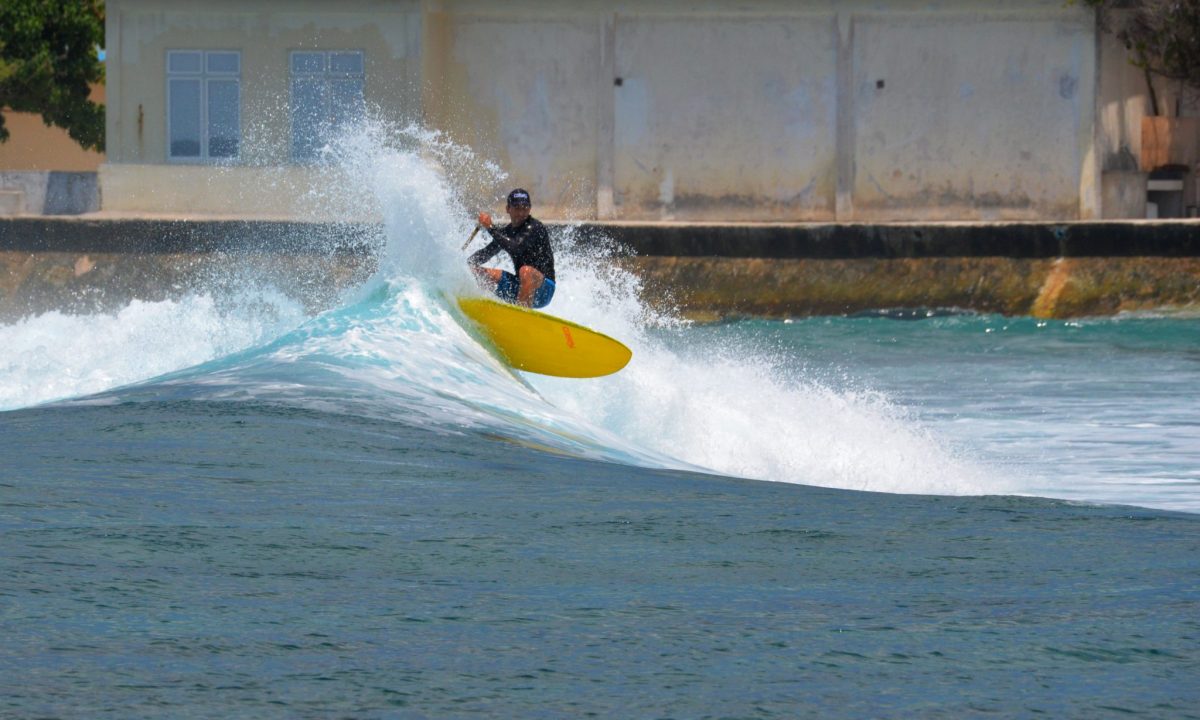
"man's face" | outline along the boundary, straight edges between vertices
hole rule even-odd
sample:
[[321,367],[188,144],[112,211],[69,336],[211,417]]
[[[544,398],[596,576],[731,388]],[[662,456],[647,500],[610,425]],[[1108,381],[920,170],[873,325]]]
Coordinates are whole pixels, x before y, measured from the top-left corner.
[[508,204],[506,209],[511,221],[515,225],[519,225],[525,221],[530,216],[531,208],[529,204]]

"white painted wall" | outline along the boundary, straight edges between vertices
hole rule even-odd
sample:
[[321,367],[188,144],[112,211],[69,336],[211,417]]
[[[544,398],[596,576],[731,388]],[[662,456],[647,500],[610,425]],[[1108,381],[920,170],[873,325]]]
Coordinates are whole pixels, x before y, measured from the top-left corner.
[[[652,5],[595,0],[569,6],[526,0],[503,7],[477,0],[445,0],[438,4],[439,22],[454,51],[425,55],[426,74],[454,100],[452,109],[431,118],[510,171],[514,184],[529,185],[544,201],[542,213],[576,218],[586,211],[625,220],[740,220],[849,221],[1075,218],[1096,217],[1101,199],[1096,149],[1096,35],[1092,11],[1055,0],[964,1],[948,4],[856,0],[732,2],[663,0]],[[453,107],[473,119],[465,125]]]
[[836,186],[836,53],[833,15],[827,14],[799,16],[739,18],[619,18],[616,23],[616,75],[622,83],[611,88],[615,96],[614,187],[617,212],[625,219],[818,219],[832,216]]
[[1074,218],[1079,212],[1085,155],[1090,154],[1094,109],[1094,32],[1090,22],[1074,13],[1035,17],[978,13],[940,13],[936,15],[904,15],[888,13],[856,16],[854,30],[854,218],[900,220]]
[[[1096,44],[1092,12],[1057,0],[962,0],[944,4],[915,0],[664,0],[651,4],[621,0],[516,0],[503,4],[482,0],[344,0],[336,4],[311,0],[211,0],[200,6],[184,0],[109,0],[109,163],[103,196],[105,208],[169,211],[187,195],[162,186],[197,181],[192,175],[140,170],[165,164],[164,51],[176,47],[237,48],[243,51],[243,138],[247,148],[241,166],[287,166],[287,50],[305,48],[366,49],[368,100],[399,116],[418,117],[509,172],[508,185],[530,188],[540,217],[670,220],[859,221],[985,219],[1071,219],[1097,216],[1100,200]],[[194,198],[189,210],[245,208],[289,212],[288,203],[254,201],[255,175],[230,183],[245,195],[223,198],[216,184],[207,199]],[[246,168],[196,171],[228,180]],[[501,197],[506,188],[483,189],[481,197]]]
[[[340,0],[336,4],[314,0],[206,0],[203,4],[184,0],[108,0],[106,30],[107,69],[107,164],[101,167],[102,208],[109,211],[230,214],[245,213],[276,216],[311,215],[313,204],[303,196],[311,189],[296,184],[308,171],[290,162],[289,57],[290,50],[364,50],[365,57],[364,95],[367,102],[388,109],[396,119],[420,118],[420,17],[418,1]],[[169,162],[166,154],[167,110],[165,61],[168,49],[237,50],[241,52],[241,158],[231,167]]]

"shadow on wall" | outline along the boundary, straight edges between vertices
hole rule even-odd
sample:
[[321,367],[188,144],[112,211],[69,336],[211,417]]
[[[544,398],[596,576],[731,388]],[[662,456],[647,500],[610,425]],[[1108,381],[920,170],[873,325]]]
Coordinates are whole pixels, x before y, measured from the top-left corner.
[[75,215],[99,210],[100,200],[97,172],[24,171],[20,172],[0,172],[0,215]]

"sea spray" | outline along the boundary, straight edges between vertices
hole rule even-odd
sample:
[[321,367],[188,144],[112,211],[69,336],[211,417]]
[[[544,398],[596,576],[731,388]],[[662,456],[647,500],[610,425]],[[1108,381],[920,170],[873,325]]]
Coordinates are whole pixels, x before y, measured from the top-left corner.
[[[447,432],[477,432],[576,455],[649,466],[696,469],[750,478],[883,491],[957,494],[995,491],[968,464],[958,461],[914,421],[877,394],[830,390],[756,347],[691,344],[688,325],[671,312],[669,298],[648,297],[638,278],[613,260],[625,251],[607,240],[568,229],[556,235],[559,290],[549,311],[619,338],[634,350],[633,362],[617,376],[581,381],[516,375],[502,365],[455,315],[453,297],[476,292],[462,246],[474,225],[474,212],[503,196],[505,177],[494,164],[422,128],[367,122],[330,145],[313,173],[310,204],[341,217],[372,217],[382,221],[385,236],[374,275],[303,326],[297,308],[278,312],[278,322],[263,322],[260,303],[226,304],[198,298],[157,305],[135,302],[109,320],[93,317],[69,321],[54,314],[31,320],[50,337],[42,344],[57,361],[16,360],[30,380],[7,400],[7,407],[101,391],[201,363],[209,364],[169,380],[193,398],[249,398],[431,426]],[[39,362],[69,382],[33,392]],[[71,336],[92,337],[104,337],[103,352],[78,352]],[[143,322],[162,346],[138,337]],[[246,292],[273,293],[245,277]],[[250,351],[222,363],[221,356]]]
[[978,494],[1004,491],[998,481],[937,438],[903,409],[869,388],[835,390],[794,368],[795,354],[780,355],[746,340],[733,347],[707,344],[697,347],[687,341],[689,324],[672,311],[671,298],[649,298],[639,278],[612,261],[627,251],[601,238],[583,237],[570,227],[560,237],[558,261],[560,288],[551,311],[621,339],[635,351],[631,365],[617,375],[585,381],[529,375],[530,381],[549,402],[591,422],[656,456],[670,458],[669,467],[699,469],[741,477],[873,491],[942,494]]
[[[479,187],[496,188],[505,176],[495,164],[479,158],[467,148],[449,141],[442,133],[414,125],[402,125],[379,120],[360,124],[330,144],[322,173],[328,180],[310,190],[314,203],[340,207],[341,212],[378,219],[383,225],[387,241],[379,253],[377,274],[362,289],[370,293],[379,283],[398,279],[417,278],[431,287],[461,292],[467,290],[471,278],[463,261],[461,245],[470,235],[475,223],[471,207],[481,211],[484,203],[495,200]],[[346,197],[357,198],[357,205],[351,208]]]

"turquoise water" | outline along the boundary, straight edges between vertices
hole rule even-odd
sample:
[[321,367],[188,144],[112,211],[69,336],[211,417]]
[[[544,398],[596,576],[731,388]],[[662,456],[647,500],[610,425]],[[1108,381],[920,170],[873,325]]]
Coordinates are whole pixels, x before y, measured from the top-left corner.
[[1183,318],[1126,316],[1062,321],[968,315],[939,316],[910,322],[884,317],[806,319],[784,326],[751,322],[700,331],[773,343],[810,377],[846,393],[867,387],[884,394],[910,417],[956,447],[960,454],[988,467],[989,481],[1019,493],[1099,502],[1122,503],[1200,512],[1200,320]]
[[468,233],[451,196],[428,198],[438,181],[406,154],[385,155],[386,168],[370,175],[390,237],[378,275],[314,318],[274,287],[247,287],[236,298],[214,292],[88,316],[46,314],[0,328],[0,632],[0,717],[324,718],[517,717],[1199,717],[1200,683],[1200,319],[1147,316],[1053,322],[953,314],[908,321],[885,316],[690,326],[640,303],[636,280],[612,270],[595,250],[560,237],[560,289],[552,310],[622,338],[635,350],[632,364],[617,376],[583,382],[515,375],[463,330],[447,299],[467,286],[457,248]]

